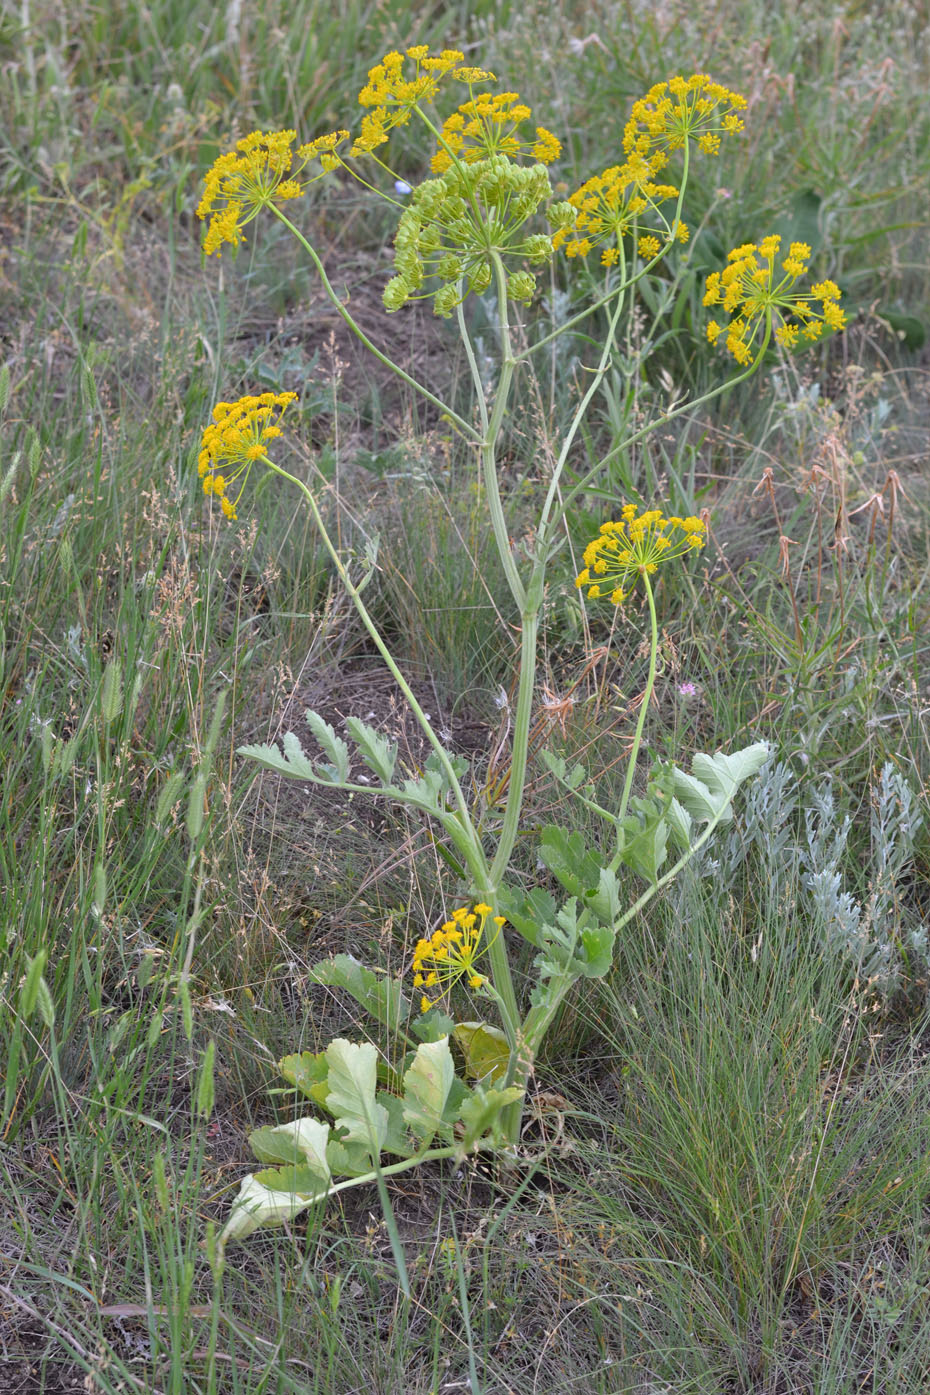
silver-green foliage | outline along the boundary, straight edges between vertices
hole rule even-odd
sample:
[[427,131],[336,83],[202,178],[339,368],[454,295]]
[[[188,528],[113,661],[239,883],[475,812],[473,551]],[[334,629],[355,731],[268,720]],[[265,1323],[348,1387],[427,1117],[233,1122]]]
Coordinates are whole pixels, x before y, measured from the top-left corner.
[[848,887],[849,839],[854,826],[851,813],[839,811],[830,780],[800,790],[798,781],[785,762],[769,761],[747,791],[742,827],[706,853],[698,871],[713,876],[724,889],[731,889],[750,852],[762,863],[770,893],[779,901],[795,887],[800,888],[802,905],[822,935],[825,948],[846,955],[859,974],[886,993],[898,983],[902,964],[910,957],[927,958],[928,927],[911,916],[911,924],[901,904],[900,885],[913,862],[916,842],[925,820],[918,799],[903,775],[889,761],[882,769],[877,783],[870,789],[870,858],[866,869],[868,892],[862,900]]

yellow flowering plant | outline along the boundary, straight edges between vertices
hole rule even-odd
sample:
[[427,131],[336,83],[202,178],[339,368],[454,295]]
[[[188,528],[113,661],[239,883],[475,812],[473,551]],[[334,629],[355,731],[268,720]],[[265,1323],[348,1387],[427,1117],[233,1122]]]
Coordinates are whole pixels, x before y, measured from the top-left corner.
[[[577,980],[607,973],[618,934],[733,815],[734,797],[767,758],[765,742],[728,754],[694,755],[690,773],[666,763],[634,797],[645,720],[656,676],[659,629],[654,595],[664,566],[682,565],[706,543],[706,518],[668,514],[633,500],[620,504],[587,546],[574,584],[589,602],[624,607],[641,587],[649,615],[650,665],[618,807],[605,807],[586,771],[549,752],[541,755],[558,783],[605,826],[596,847],[571,828],[550,823],[537,836],[549,883],[527,889],[511,866],[521,831],[534,707],[540,615],[547,582],[566,538],[566,510],[589,490],[604,460],[565,488],[565,471],[586,415],[615,360],[620,319],[638,305],[641,283],[690,235],[683,217],[691,158],[712,158],[741,132],[745,100],[702,73],[658,83],[634,106],[618,140],[622,161],[590,176],[568,199],[554,196],[550,172],[562,145],[515,92],[491,92],[494,74],[465,64],[462,52],[417,46],[383,56],[358,96],[363,115],[356,135],[338,129],[298,146],[296,132],[253,133],[213,164],[199,209],[208,254],[242,245],[244,228],[263,211],[289,229],[308,256],[338,314],[377,359],[444,414],[474,455],[506,583],[520,618],[520,651],[507,780],[499,793],[467,772],[434,730],[361,596],[366,578],[354,575],[325,525],[314,488],[287,467],[286,417],[299,424],[299,406],[292,393],[260,394],[217,405],[202,437],[197,465],[206,495],[233,521],[244,507],[250,471],[269,471],[301,493],[337,574],[432,750],[423,770],[400,772],[397,749],[366,724],[350,717],[344,739],[314,711],[306,719],[321,756],[308,754],[293,734],[278,745],[244,746],[241,753],[283,776],[394,801],[428,819],[457,882],[457,908],[434,929],[424,927],[406,976],[390,978],[342,954],[315,966],[315,980],[347,990],[404,1050],[399,1067],[369,1043],[332,1042],[325,1052],[284,1058],[281,1072],[332,1124],[314,1116],[252,1134],[252,1148],[268,1168],[245,1179],[222,1238],[224,1244],[358,1182],[382,1180],[425,1159],[518,1147],[524,1095],[541,1042],[560,1004]],[[380,350],[333,289],[318,251],[290,215],[311,184],[337,171],[396,208],[395,271],[383,290],[388,313],[427,298],[437,315],[456,318],[474,393],[474,413],[459,413]],[[739,370],[698,401],[681,402],[642,424],[611,451],[622,451],[756,372],[770,347],[784,352],[843,326],[838,290],[827,280],[803,290],[811,249],[795,242],[780,262],[777,237],[739,247],[708,280],[705,302],[729,316],[726,327],[711,320],[707,338],[724,341]],[[587,366],[585,384],[542,481],[531,541],[515,546],[501,488],[497,457],[520,366],[601,309],[607,327]],[[512,318],[537,298],[537,276],[556,261],[566,277],[592,254],[599,256],[601,285],[574,314],[518,347]],[[428,175],[401,200],[389,155],[392,130],[417,122],[432,145]],[[486,294],[500,344],[494,382],[486,384],[465,313],[468,296]],[[535,985],[526,1000],[517,995],[509,950],[520,937],[534,948]],[[366,783],[351,780],[349,741],[370,773]],[[462,1020],[462,1003],[482,1004],[488,1018]],[[465,1074],[457,1074],[451,1043],[458,1046]],[[631,877],[644,884],[631,900]]]

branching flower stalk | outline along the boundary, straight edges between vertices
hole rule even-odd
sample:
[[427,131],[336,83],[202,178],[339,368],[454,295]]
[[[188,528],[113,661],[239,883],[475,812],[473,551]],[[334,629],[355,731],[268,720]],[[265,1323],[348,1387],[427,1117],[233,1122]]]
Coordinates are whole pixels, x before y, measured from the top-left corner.
[[[834,282],[799,290],[810,249],[796,242],[779,268],[777,237],[738,248],[708,282],[705,304],[722,305],[731,322],[708,330],[708,339],[725,343],[741,370],[693,402],[680,404],[638,428],[563,494],[560,486],[576,437],[616,353],[619,326],[639,282],[690,234],[682,219],[693,146],[715,156],[722,136],[739,133],[744,100],[701,74],[660,83],[635,105],[623,134],[624,161],[587,180],[568,200],[554,200],[546,166],[559,157],[560,143],[545,127],[523,134],[530,112],[515,93],[474,93],[493,77],[450,49],[433,56],[423,44],[382,59],[358,98],[365,111],[359,136],[333,132],[291,152],[295,132],[253,133],[211,170],[198,214],[209,221],[206,250],[242,244],[241,228],[268,209],[304,248],[341,319],[378,361],[443,414],[475,451],[496,546],[521,625],[519,671],[507,791],[499,824],[472,810],[457,770],[384,640],[326,527],[313,488],[275,460],[279,421],[294,395],[272,393],[219,406],[205,434],[199,463],[205,491],[233,519],[252,467],[266,468],[300,490],[343,586],[430,745],[433,768],[414,779],[395,779],[396,754],[379,735],[352,718],[348,726],[378,785],[350,783],[346,745],[316,713],[307,718],[331,762],[315,765],[295,742],[244,751],[279,773],[346,790],[380,794],[421,811],[441,826],[462,861],[472,902],[418,944],[412,972],[421,1007],[421,1047],[406,1074],[404,1118],[419,1141],[414,1156],[452,1156],[459,1144],[427,1152],[431,1138],[449,1134],[439,1103],[424,1104],[441,1076],[447,1099],[451,1058],[430,1024],[463,983],[498,1010],[503,1054],[460,1115],[468,1148],[519,1140],[523,1095],[543,1036],[572,983],[608,972],[616,936],[730,817],[735,793],[766,757],[764,743],[732,755],[696,756],[691,776],[670,765],[663,783],[634,798],[633,790],[657,668],[658,625],[653,578],[661,566],[703,545],[705,522],[627,503],[588,545],[577,584],[593,602],[604,596],[620,607],[641,580],[650,616],[650,662],[618,810],[605,809],[581,774],[546,756],[557,780],[609,826],[611,851],[579,850],[566,829],[544,829],[541,857],[568,896],[560,908],[547,891],[530,898],[508,875],[521,829],[535,691],[540,617],[549,567],[562,545],[566,511],[614,456],[688,411],[693,412],[758,371],[774,334],[785,352],[843,327]],[[383,293],[389,313],[413,299],[431,299],[436,314],[457,319],[475,395],[476,426],[377,348],[336,293],[315,248],[285,211],[315,179],[340,168],[376,193],[375,181],[358,174],[357,161],[370,157],[391,180],[397,177],[377,151],[415,114],[437,143],[432,176],[413,189],[400,214],[395,245],[396,272]],[[496,459],[520,364],[601,309],[607,309],[607,328],[588,383],[561,438],[525,564],[512,545]],[[511,306],[532,303],[538,271],[564,250],[568,272],[597,248],[605,271],[605,292],[517,354],[512,341]],[[373,1073],[359,1094],[365,1125],[357,1121],[344,1076],[363,1062],[350,1043],[336,1042],[326,1052],[330,1064],[308,1066],[307,1092],[328,1068],[331,1088],[368,1152],[356,1159],[356,1179],[398,1171],[411,1162],[378,1168],[377,1154],[389,1139],[388,1113],[375,1102]],[[261,1209],[261,1189],[278,1187],[262,1214],[272,1220],[317,1196],[339,1189],[321,1152],[324,1126],[308,1119],[293,1127],[304,1157],[286,1185],[252,1179],[247,1204]],[[484,388],[464,309],[468,296],[494,289],[500,356],[493,393]],[[511,975],[507,934],[522,934],[537,949],[538,984],[522,1014]],[[335,959],[318,970],[378,1015],[381,998],[356,964]],[[426,112],[456,82],[466,84],[470,97],[442,121]],[[623,866],[647,880],[646,889],[624,909],[617,875]],[[288,1160],[288,1145],[264,1141],[259,1157]],[[666,183],[669,158],[681,152],[679,184]],[[452,1031],[473,1067],[474,1037]],[[396,983],[386,1021],[394,1022],[404,1000]],[[495,1027],[476,1026],[493,1058]],[[681,854],[663,871],[672,844]],[[316,160],[322,172],[300,182]],[[488,975],[473,965],[486,953]]]

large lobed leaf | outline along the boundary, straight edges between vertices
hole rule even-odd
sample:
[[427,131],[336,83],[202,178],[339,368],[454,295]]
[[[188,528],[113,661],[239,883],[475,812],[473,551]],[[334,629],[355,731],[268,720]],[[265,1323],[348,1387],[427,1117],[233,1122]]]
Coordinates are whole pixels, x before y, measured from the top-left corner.
[[310,970],[310,977],[317,983],[346,990],[368,1012],[382,1024],[392,1029],[409,1016],[411,1001],[404,995],[401,981],[375,972],[361,964],[353,955],[343,953],[319,962]]
[[732,801],[741,784],[759,772],[769,753],[768,743],[760,742],[728,755],[720,751],[711,756],[699,752],[692,759],[692,774],[687,774],[675,767],[673,771],[673,786],[675,798],[688,816],[698,822],[729,823],[733,818]]
[[334,1116],[337,1129],[343,1131],[343,1141],[361,1143],[368,1151],[373,1161],[379,1158],[387,1134],[388,1116],[386,1109],[376,1101],[378,1051],[372,1042],[354,1043],[338,1037],[330,1043],[325,1052],[328,1069],[327,1082],[328,1088],[327,1107]]
[[438,1132],[448,1132],[443,1119],[444,1110],[453,1084],[455,1073],[448,1037],[432,1043],[423,1043],[418,1047],[412,1064],[404,1076],[403,1119],[423,1147],[427,1147]]

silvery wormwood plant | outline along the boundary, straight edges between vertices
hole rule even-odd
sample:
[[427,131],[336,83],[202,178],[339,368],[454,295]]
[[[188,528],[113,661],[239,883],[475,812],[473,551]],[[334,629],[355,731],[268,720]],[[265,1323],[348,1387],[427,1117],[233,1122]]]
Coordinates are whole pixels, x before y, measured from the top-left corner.
[[[252,467],[268,470],[302,494],[340,580],[432,749],[422,770],[400,770],[395,747],[365,723],[349,718],[346,734],[375,782],[353,783],[349,743],[313,711],[306,717],[320,755],[307,754],[295,736],[240,752],[277,774],[326,788],[380,795],[426,817],[466,902],[416,944],[409,984],[340,954],[315,967],[315,980],[347,990],[403,1051],[398,1061],[370,1042],[333,1041],[322,1054],[302,1053],[279,1062],[283,1076],[316,1112],[252,1134],[251,1145],[264,1168],[244,1180],[221,1244],[287,1218],[347,1186],[375,1180],[386,1203],[383,1178],[427,1160],[516,1148],[528,1079],[545,1033],[575,982],[607,973],[617,936],[733,816],[733,799],[768,757],[765,742],[735,752],[694,755],[690,773],[673,764],[655,769],[642,795],[632,793],[656,671],[658,630],[654,588],[662,568],[704,546],[706,522],[627,501],[589,543],[575,585],[589,598],[622,606],[636,586],[644,592],[649,616],[650,662],[619,806],[608,808],[584,768],[544,755],[555,781],[603,827],[596,845],[560,824],[543,828],[538,855],[551,877],[549,887],[525,888],[511,867],[524,803],[541,611],[548,572],[565,541],[565,510],[586,493],[605,460],[566,488],[565,473],[577,435],[607,372],[642,372],[617,351],[618,325],[639,303],[639,288],[690,235],[682,216],[692,158],[712,157],[742,130],[745,99],[701,74],[659,83],[636,103],[618,140],[621,158],[565,199],[554,199],[548,167],[561,156],[560,141],[544,127],[527,128],[532,114],[516,93],[488,93],[493,74],[464,65],[462,53],[419,46],[383,57],[358,97],[364,113],[358,135],[336,130],[295,148],[296,131],[253,132],[210,169],[198,213],[207,224],[204,251],[239,250],[247,225],[264,210],[291,231],[315,267],[325,291],[350,329],[380,362],[441,413],[474,454],[506,583],[522,624],[508,777],[501,807],[435,734],[362,598],[377,559],[371,547],[363,567],[342,555],[325,527],[315,489],[282,465],[282,422],[296,401],[293,393],[260,393],[217,405],[202,438],[198,467],[205,492],[235,521]],[[421,298],[457,321],[474,393],[474,415],[465,417],[391,360],[364,334],[334,290],[318,252],[286,212],[314,182],[338,172],[396,207],[395,272],[383,294],[389,313]],[[771,345],[788,354],[843,326],[833,282],[802,289],[811,248],[768,237],[737,248],[707,283],[705,300],[724,320],[709,320],[706,338],[728,351],[740,371],[697,401],[680,403],[630,433],[614,454],[757,372]],[[531,548],[513,547],[496,459],[521,368],[560,337],[590,326],[597,310],[607,318],[581,393],[541,487]],[[560,255],[569,274],[596,255],[602,281],[587,303],[518,350],[513,315],[535,297],[537,276]],[[393,129],[417,122],[434,145],[430,176],[412,189],[391,169],[386,152]],[[492,383],[478,359],[464,312],[469,295],[493,296],[499,358]],[[508,944],[517,935],[534,949],[535,987],[522,1009],[514,989]],[[491,1015],[458,1020],[453,996],[467,990]],[[621,890],[621,868],[641,879],[643,891],[628,905]],[[459,86],[444,120],[436,111]],[[457,1075],[452,1042],[465,1066]]]
[[869,853],[864,866],[868,894],[861,900],[848,888],[849,836],[854,823],[849,812],[841,812],[830,780],[799,782],[787,763],[770,756],[747,793],[742,824],[711,840],[692,864],[693,872],[713,879],[719,894],[731,893],[752,858],[773,903],[800,902],[825,954],[840,956],[859,980],[885,996],[900,984],[902,972],[928,961],[928,928],[918,916],[905,910],[901,890],[913,865],[917,841],[926,821],[920,802],[901,771],[886,761],[870,790]]

